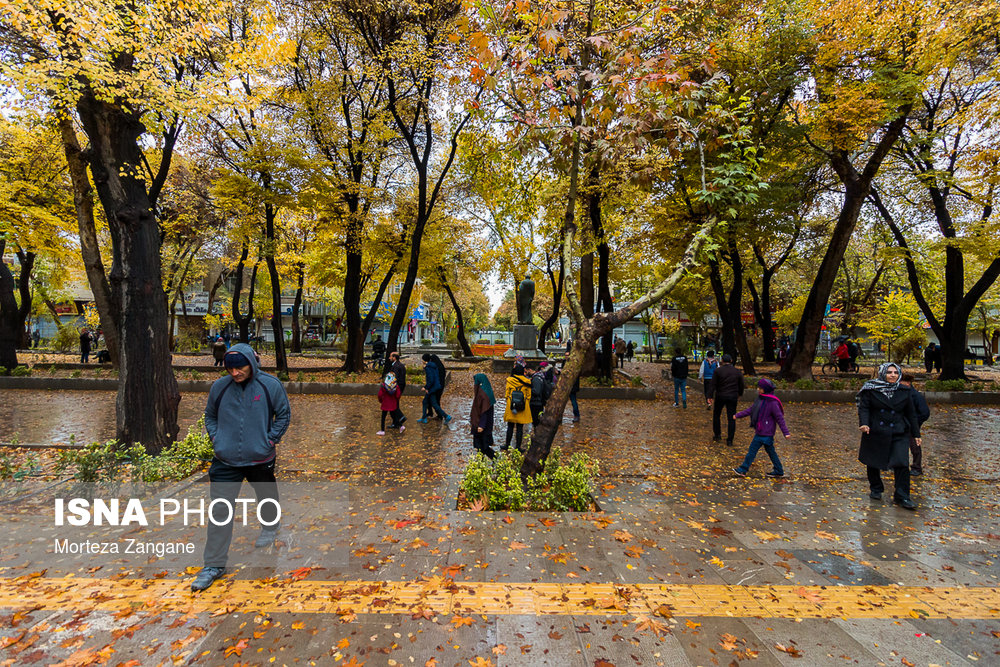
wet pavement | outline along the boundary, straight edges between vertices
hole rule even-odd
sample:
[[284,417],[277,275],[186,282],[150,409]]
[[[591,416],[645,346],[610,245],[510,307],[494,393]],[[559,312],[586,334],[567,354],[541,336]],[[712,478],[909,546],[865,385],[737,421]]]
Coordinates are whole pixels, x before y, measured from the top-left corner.
[[[255,526],[238,527],[230,559],[233,574],[198,596],[186,591],[200,560],[204,528],[54,527],[51,500],[66,488],[46,489],[19,503],[7,504],[0,536],[0,658],[11,664],[165,664],[574,665],[1000,664],[1000,499],[1000,409],[937,407],[925,429],[924,476],[913,480],[917,513],[869,499],[857,451],[856,415],[850,405],[789,405],[786,414],[794,437],[777,445],[789,476],[770,481],[763,451],[745,480],[732,474],[752,436],[742,421],[733,449],[711,441],[710,413],[702,408],[672,408],[669,402],[581,401],[583,421],[562,427],[557,440],[566,453],[585,451],[600,462],[596,494],[601,513],[468,512],[455,510],[459,478],[471,452],[467,423],[470,377],[458,372],[443,404],[456,420],[417,425],[418,401],[406,398],[407,432],[377,436],[379,409],[373,397],[292,396],[293,424],[281,445],[278,464],[283,496],[283,541],[275,548],[254,551]],[[113,433],[113,393],[5,391],[0,414],[0,440],[22,443],[104,439]],[[193,555],[54,554],[53,541],[82,533],[95,541],[170,540],[197,545]],[[188,395],[180,406],[184,426],[198,419],[205,395]],[[159,496],[204,498],[203,484],[157,492]]]

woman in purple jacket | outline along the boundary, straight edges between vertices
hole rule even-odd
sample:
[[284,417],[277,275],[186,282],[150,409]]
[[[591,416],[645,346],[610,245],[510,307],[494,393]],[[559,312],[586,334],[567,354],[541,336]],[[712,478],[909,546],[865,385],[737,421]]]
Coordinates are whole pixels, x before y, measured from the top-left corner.
[[791,437],[784,419],[782,402],[774,395],[775,385],[769,380],[761,377],[758,381],[758,396],[751,407],[743,410],[735,415],[735,419],[750,416],[750,424],[755,430],[755,435],[749,446],[748,452],[742,464],[733,471],[742,478],[746,476],[760,448],[764,447],[773,465],[773,469],[764,474],[768,477],[779,478],[784,476],[783,466],[777,454],[774,444],[775,429],[780,428],[786,439]]

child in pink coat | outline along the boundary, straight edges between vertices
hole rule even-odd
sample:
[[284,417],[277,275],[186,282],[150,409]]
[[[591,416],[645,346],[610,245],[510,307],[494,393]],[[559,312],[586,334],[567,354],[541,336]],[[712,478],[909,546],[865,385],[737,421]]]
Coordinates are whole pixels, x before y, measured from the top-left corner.
[[[399,407],[399,401],[402,391],[398,385],[394,373],[388,372],[379,387],[378,396],[381,406],[381,426],[376,435],[382,436],[385,435],[385,426],[386,416],[390,413],[395,412]],[[398,425],[401,434],[406,428],[402,424]],[[394,422],[393,427],[397,426]]]

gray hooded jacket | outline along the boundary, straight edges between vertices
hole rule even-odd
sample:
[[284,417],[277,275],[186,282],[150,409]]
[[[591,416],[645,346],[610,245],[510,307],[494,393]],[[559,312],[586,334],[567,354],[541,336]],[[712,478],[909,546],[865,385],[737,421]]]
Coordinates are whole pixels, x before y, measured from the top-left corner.
[[276,454],[275,446],[286,431],[290,421],[290,405],[284,388],[277,378],[260,370],[254,351],[250,346],[242,343],[231,346],[227,354],[238,352],[247,358],[252,370],[249,380],[241,385],[227,375],[214,382],[209,392],[205,413],[206,429],[213,443],[215,456],[224,463],[236,467],[256,465],[274,460]]

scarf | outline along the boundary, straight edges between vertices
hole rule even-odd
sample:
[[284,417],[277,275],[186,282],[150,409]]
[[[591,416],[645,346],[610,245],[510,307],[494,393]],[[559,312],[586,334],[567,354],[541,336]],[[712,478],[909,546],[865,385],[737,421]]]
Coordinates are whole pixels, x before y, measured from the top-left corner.
[[496,401],[491,384],[487,376],[483,373],[478,373],[474,375],[474,387],[480,388],[488,399],[491,406],[494,405]]
[[[901,368],[895,362],[888,362],[881,365],[878,370],[876,379],[866,381],[856,396],[856,403],[860,404],[860,395],[867,390],[873,390],[878,391],[884,395],[887,399],[891,399],[895,392],[899,387],[899,383],[902,376]],[[886,380],[887,371],[891,367],[895,367],[898,374],[897,380],[891,383]]]
[[391,394],[395,392],[397,387],[397,381],[394,373],[390,372],[385,375],[383,382],[384,388]]

